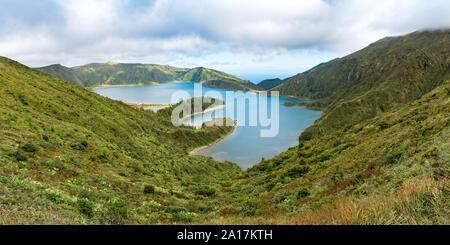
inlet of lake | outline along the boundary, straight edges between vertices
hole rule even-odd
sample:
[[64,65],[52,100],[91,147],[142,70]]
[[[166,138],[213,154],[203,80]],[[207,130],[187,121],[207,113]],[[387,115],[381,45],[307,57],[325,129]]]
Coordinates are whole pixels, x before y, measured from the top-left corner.
[[[260,105],[259,97],[264,95],[256,94],[257,100],[253,101],[249,99],[245,99],[245,119],[238,116],[236,107],[234,115],[230,115],[226,114],[226,107],[218,110],[207,112],[208,118],[223,117],[229,117],[237,121],[237,126],[233,132],[222,140],[200,151],[196,154],[212,157],[219,161],[232,161],[239,165],[243,170],[247,169],[260,162],[262,158],[271,158],[281,153],[298,144],[298,137],[301,132],[313,124],[315,120],[321,116],[322,112],[298,106],[284,106],[283,104],[287,102],[297,103],[301,100],[285,97],[278,97],[279,101],[278,111],[279,125],[278,135],[271,137],[261,137],[261,130],[268,130],[270,126],[264,127],[258,122],[256,126],[252,125],[249,121],[251,117],[249,113],[253,110],[260,110],[265,105],[267,109],[269,119],[272,117],[271,104],[274,97],[266,96],[267,104]],[[194,83],[187,83],[175,82],[173,83],[164,83],[157,85],[131,86],[120,86],[95,88],[94,91],[101,95],[112,99],[147,104],[173,104],[172,97],[174,93],[182,93],[189,96],[190,98],[194,97]],[[213,97],[223,100],[227,106],[234,104],[235,108],[240,100],[236,100],[232,103],[226,101],[226,92],[233,92],[233,91],[207,87],[202,87],[202,95]],[[198,114],[184,120],[186,123],[197,126],[202,124],[205,114]],[[234,92],[237,97],[242,96],[246,97],[245,93],[239,92]]]

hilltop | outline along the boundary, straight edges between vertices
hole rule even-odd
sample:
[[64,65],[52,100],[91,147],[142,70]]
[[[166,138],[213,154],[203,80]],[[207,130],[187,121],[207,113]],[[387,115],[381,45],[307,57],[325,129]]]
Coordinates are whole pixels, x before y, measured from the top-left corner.
[[450,78],[450,29],[433,31],[421,31],[398,37],[391,37],[380,40],[359,51],[342,58],[323,64],[305,73],[296,75],[284,83],[272,89],[280,92],[281,95],[294,96],[314,100],[304,106],[323,109],[325,112],[323,117],[317,121],[315,125],[307,130],[303,137],[308,138],[312,135],[321,135],[333,130],[341,128],[375,116],[398,105],[410,102],[441,84]]
[[265,90],[269,90],[280,85],[289,79],[290,78],[282,80],[278,78],[273,78],[275,79],[268,79],[264,80],[257,84],[260,87]]
[[244,90],[260,90],[260,88],[252,83],[229,74],[211,69],[200,67],[191,69],[185,68],[179,68],[166,65],[142,64],[130,64],[110,62],[104,63],[94,63],[70,68],[60,65],[52,65],[35,69],[43,72],[84,87],[92,87],[108,85],[147,84],[151,84],[178,81],[194,82],[201,83],[205,86],[227,89]]

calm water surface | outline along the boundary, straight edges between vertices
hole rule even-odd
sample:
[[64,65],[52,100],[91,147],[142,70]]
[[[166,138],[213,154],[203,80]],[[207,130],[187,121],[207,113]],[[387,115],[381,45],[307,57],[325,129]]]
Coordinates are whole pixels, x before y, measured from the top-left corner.
[[[237,108],[235,108],[235,115],[226,115],[226,108],[207,113],[213,118],[226,116],[238,120],[238,125],[242,124],[246,126],[237,126],[234,132],[223,140],[199,153],[202,155],[212,157],[219,161],[223,161],[228,160],[236,163],[244,170],[260,162],[262,158],[270,158],[298,144],[298,136],[305,129],[313,124],[315,120],[319,118],[322,112],[308,109],[296,106],[291,107],[283,106],[284,102],[299,102],[299,100],[291,98],[279,97],[279,132],[276,137],[264,138],[260,137],[260,133],[261,129],[267,129],[270,127],[254,126],[250,126],[248,122],[250,110],[259,110],[259,103],[248,100],[246,100],[246,113],[245,122],[240,122],[241,118],[237,117]],[[172,94],[178,91],[186,91],[189,97],[194,97],[194,83],[164,83],[166,84],[143,86],[132,86],[114,87],[96,88],[95,91],[99,94],[113,99],[134,102],[152,104],[172,104]],[[225,94],[228,90],[223,90],[214,88],[202,87],[202,93],[209,96],[223,99],[228,106],[232,106],[233,103],[227,102]],[[203,121],[203,115],[197,115],[185,120],[185,123],[199,126]],[[272,100],[272,96],[267,96],[267,109],[270,118],[270,108]],[[258,98],[264,95],[254,95]]]

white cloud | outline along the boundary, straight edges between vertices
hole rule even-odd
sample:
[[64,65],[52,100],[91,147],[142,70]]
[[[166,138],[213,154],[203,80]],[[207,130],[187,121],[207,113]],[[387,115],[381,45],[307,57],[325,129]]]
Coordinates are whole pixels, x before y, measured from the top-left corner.
[[[372,1],[368,0],[337,0],[333,1],[313,0],[303,1],[297,0],[203,0],[156,0],[145,4],[141,1],[123,0],[49,0],[39,3],[26,4],[19,0],[0,0],[2,7],[0,11],[0,54],[16,59],[31,66],[37,66],[58,63],[73,65],[111,60],[127,62],[163,63],[192,66],[199,65],[243,73],[244,70],[265,72],[269,70],[296,73],[323,61],[355,51],[385,36],[402,34],[426,28],[450,27],[450,2],[446,0],[401,0],[397,1],[387,0]],[[43,11],[47,5],[50,11]]]

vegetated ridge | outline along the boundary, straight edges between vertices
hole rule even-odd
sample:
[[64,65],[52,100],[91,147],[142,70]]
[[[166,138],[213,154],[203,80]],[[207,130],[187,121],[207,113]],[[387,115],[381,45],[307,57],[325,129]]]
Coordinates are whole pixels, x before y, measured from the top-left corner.
[[179,81],[202,83],[205,86],[237,90],[261,90],[258,86],[248,81],[241,79],[229,74],[215,70],[201,67],[191,69],[185,68],[179,68],[166,65],[142,64],[128,64],[122,63],[109,62],[105,63],[96,63],[70,68],[58,64],[39,68],[35,68],[38,70],[78,85],[85,87],[89,87],[132,84],[141,85]]

